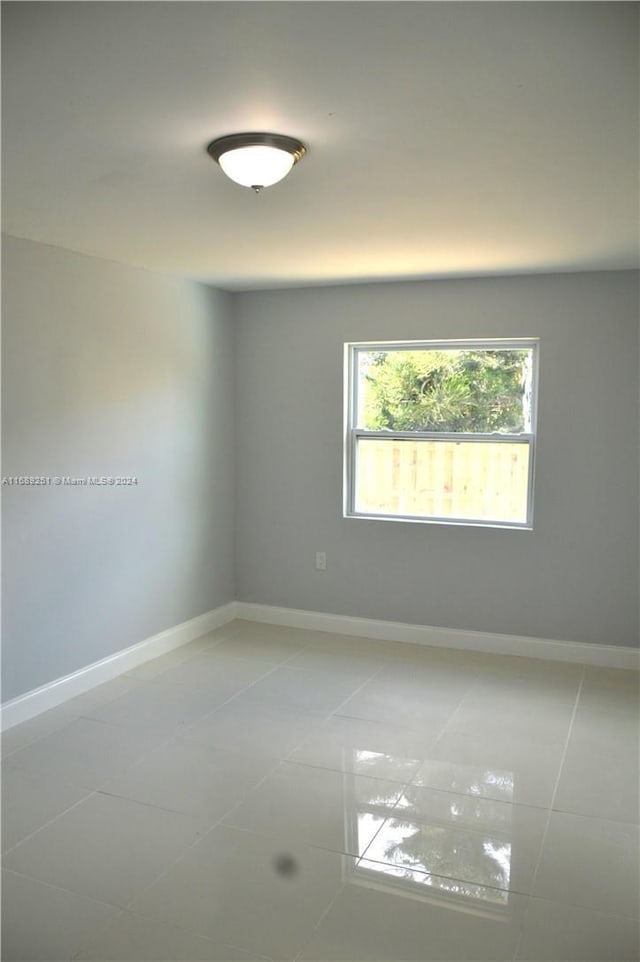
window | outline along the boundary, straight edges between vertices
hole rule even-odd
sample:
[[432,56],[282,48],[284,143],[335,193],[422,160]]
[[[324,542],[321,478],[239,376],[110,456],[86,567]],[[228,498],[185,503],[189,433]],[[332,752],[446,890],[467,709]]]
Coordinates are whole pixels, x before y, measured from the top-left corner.
[[346,377],[345,516],[377,518],[530,528],[532,521],[532,490],[535,435],[538,342],[534,340],[501,340],[346,344]]

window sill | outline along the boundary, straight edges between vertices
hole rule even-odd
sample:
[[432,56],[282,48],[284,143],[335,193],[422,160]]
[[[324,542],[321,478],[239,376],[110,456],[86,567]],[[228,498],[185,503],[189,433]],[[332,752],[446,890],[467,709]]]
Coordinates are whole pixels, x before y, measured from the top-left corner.
[[412,524],[421,524],[458,527],[485,528],[518,531],[533,531],[533,524],[526,522],[487,521],[479,520],[461,519],[428,518],[417,516],[374,514],[343,512],[343,518],[348,519],[375,521],[388,521]]

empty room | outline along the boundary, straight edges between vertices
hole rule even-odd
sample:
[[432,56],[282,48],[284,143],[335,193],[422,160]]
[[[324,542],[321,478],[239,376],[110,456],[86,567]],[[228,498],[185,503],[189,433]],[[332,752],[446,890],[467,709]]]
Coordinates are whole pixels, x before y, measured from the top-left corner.
[[625,2],[152,2],[3,2],[2,13],[2,961],[13,962],[638,962],[639,948],[639,244],[639,9]]

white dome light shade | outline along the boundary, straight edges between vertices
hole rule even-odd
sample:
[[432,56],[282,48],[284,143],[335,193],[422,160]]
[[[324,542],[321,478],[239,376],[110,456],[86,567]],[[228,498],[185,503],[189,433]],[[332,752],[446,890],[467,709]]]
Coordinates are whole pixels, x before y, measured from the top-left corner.
[[226,136],[218,139],[209,144],[207,151],[231,180],[243,186],[251,188],[257,192],[282,180],[306,152],[305,146],[299,141],[286,136],[268,133],[245,133]]
[[243,186],[252,188],[270,186],[282,180],[290,171],[294,162],[293,155],[276,147],[260,145],[237,148],[220,155],[219,163],[225,174],[233,181]]

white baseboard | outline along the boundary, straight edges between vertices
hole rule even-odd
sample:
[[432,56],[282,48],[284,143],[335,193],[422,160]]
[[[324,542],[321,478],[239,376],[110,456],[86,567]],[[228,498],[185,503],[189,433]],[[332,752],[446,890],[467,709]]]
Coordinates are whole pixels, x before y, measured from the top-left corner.
[[236,602],[226,604],[157,634],[138,643],[79,670],[17,697],[3,704],[0,729],[5,730],[36,716],[121,674],[143,663],[188,643],[207,633],[233,620],[236,616]]
[[640,670],[640,650],[629,647],[601,645],[523,636],[499,634],[416,625],[241,602],[236,602],[236,615],[239,619],[366,638],[428,646],[578,663],[594,666]]
[[623,669],[640,669],[640,651],[636,649],[512,635],[507,635],[416,625],[241,602],[231,602],[202,615],[166,630],[77,671],[26,693],[3,704],[0,721],[0,730],[5,730],[59,705],[147,661],[177,648],[237,618],[251,621],[401,643],[544,659]]

